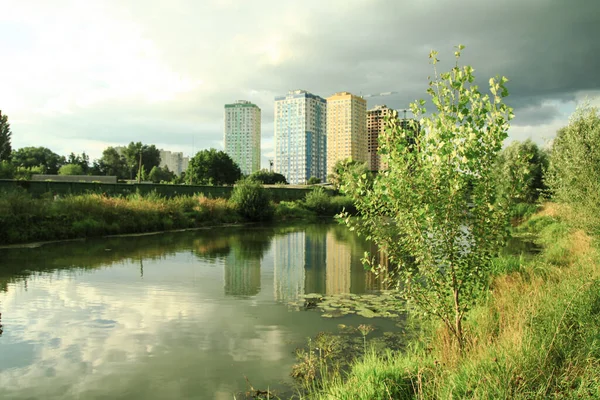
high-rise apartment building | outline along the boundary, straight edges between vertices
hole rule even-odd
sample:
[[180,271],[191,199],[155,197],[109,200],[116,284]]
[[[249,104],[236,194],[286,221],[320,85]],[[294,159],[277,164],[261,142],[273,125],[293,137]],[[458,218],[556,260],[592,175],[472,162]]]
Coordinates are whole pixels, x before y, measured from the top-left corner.
[[275,171],[285,176],[287,181],[291,184],[304,184],[313,176],[325,181],[326,177],[327,134],[326,130],[327,114],[327,103],[325,99],[303,90],[290,91],[286,96],[275,97],[275,158],[274,167]]
[[328,173],[332,173],[336,162],[343,159],[351,158],[356,161],[363,162],[367,162],[367,134],[366,107],[367,103],[365,99],[347,92],[339,92],[328,98],[327,99],[327,157]]
[[224,120],[224,143],[225,151],[240,168],[243,174],[248,175],[260,169],[261,139],[261,109],[253,103],[243,100],[239,100],[234,103],[225,105]]
[[384,133],[385,127],[385,118],[393,113],[393,109],[391,109],[385,105],[376,105],[375,107],[367,111],[367,151],[369,163],[369,167],[371,171],[379,171],[387,167],[381,162],[381,158],[378,152],[379,146],[379,137]]
[[163,150],[161,149],[159,153],[161,160],[159,166],[162,168],[167,167],[170,171],[175,173],[177,176],[181,176],[182,172],[186,171],[189,163],[189,157],[184,157],[182,152],[174,152]]

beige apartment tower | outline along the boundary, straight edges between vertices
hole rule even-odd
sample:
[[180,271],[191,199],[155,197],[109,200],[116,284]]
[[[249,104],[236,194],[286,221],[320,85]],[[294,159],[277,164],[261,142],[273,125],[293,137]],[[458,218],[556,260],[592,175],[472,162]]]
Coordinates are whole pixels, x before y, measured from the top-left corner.
[[381,158],[378,152],[379,146],[379,137],[384,133],[385,127],[385,118],[393,114],[393,109],[391,109],[385,105],[376,105],[375,107],[367,111],[367,142],[368,164],[371,171],[378,171],[387,169],[386,165],[382,163]]
[[338,92],[327,99],[327,164],[328,174],[331,174],[337,161],[351,158],[356,161],[364,162],[368,162],[367,151],[367,132],[366,109],[367,102],[364,98],[352,94],[348,92]]

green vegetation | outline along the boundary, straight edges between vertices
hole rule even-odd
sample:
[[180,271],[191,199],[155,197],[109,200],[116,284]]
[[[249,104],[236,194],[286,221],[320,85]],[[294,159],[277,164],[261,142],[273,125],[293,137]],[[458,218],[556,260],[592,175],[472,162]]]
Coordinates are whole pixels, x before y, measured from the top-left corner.
[[[540,150],[538,146],[530,140],[523,141],[525,142],[514,141],[504,149],[503,149],[498,158],[495,168],[500,184],[499,191],[510,191],[514,187],[522,188],[518,191],[512,191],[511,198],[512,202],[521,202],[531,204],[537,202],[541,194],[545,192],[547,188],[543,179],[544,173],[548,167],[548,155],[546,151]],[[523,169],[522,173],[518,174],[514,173],[522,167]]]
[[223,151],[218,151],[214,149],[200,151],[190,160],[188,168],[186,172],[186,178],[190,181],[187,183],[194,184],[223,185],[232,185],[242,177],[241,171],[238,165]]
[[528,399],[535,398],[580,398],[595,399],[600,397],[600,344],[598,337],[600,318],[600,254],[592,238],[580,230],[569,226],[564,214],[564,207],[548,203],[542,211],[517,228],[517,234],[534,236],[543,250],[534,256],[506,254],[493,260],[493,272],[488,281],[488,289],[478,305],[468,311],[465,327],[465,347],[463,356],[455,351],[448,330],[436,324],[422,325],[421,333],[403,352],[371,351],[354,363],[348,373],[329,373],[319,387],[315,386],[308,397],[320,399],[436,399],[461,398],[489,399],[494,398]]
[[241,216],[250,221],[266,221],[271,220],[274,214],[274,208],[271,202],[270,195],[260,182],[250,179],[245,179],[240,181],[235,186],[230,201],[235,207],[237,211]]
[[56,196],[48,193],[39,198],[35,198],[29,193],[21,189],[0,191],[0,244],[5,244],[90,237],[116,234],[137,233],[190,228],[227,223],[265,221],[275,219],[275,221],[306,220],[313,220],[321,216],[330,217],[346,208],[352,212],[353,208],[348,198],[327,196],[322,213],[308,208],[303,200],[291,202],[283,201],[276,203],[271,200],[269,193],[261,184],[251,180],[245,180],[236,185],[229,200],[222,198],[211,199],[202,195],[165,197],[154,192],[144,195],[138,193],[122,196],[109,197],[103,194],[87,194]]
[[336,162],[333,168],[333,173],[328,175],[328,182],[332,183],[336,189],[340,189],[345,183],[351,183],[353,176],[365,176],[365,179],[372,180],[372,174],[367,164],[350,159],[340,160]]
[[600,115],[597,108],[584,103],[571,117],[568,126],[558,131],[550,155],[550,162],[547,179],[547,183],[553,199],[569,206],[570,218],[577,226],[590,230],[596,234],[600,233],[600,149],[598,145],[600,141]]
[[[410,105],[419,125],[412,119],[406,127],[394,115],[388,119],[386,133],[380,136],[380,151],[388,169],[377,175],[373,181],[365,174],[354,174],[342,184],[341,190],[351,196],[359,212],[359,219],[346,217],[346,224],[371,240],[387,253],[390,263],[397,265],[397,287],[415,311],[442,321],[461,352],[465,345],[463,323],[469,309],[474,306],[488,278],[490,262],[502,246],[507,234],[510,191],[497,194],[498,176],[494,167],[513,115],[502,99],[508,95],[505,77],[490,80],[491,97],[480,92],[474,82],[473,68],[469,66],[459,67],[458,62],[463,45],[455,51],[456,65],[449,73],[436,74],[427,91],[437,111],[427,116],[424,99]],[[366,256],[365,262],[375,269],[381,268]],[[432,52],[430,56],[435,70],[437,52]],[[523,174],[523,168],[513,168],[514,175]]]
[[8,117],[2,114],[2,112],[0,109],[0,163],[10,160],[12,151],[11,142],[11,135],[12,135],[8,121]]
[[40,172],[35,172],[33,173],[52,174],[57,174],[60,167],[65,164],[65,158],[44,147],[24,147],[12,152],[12,163],[16,168],[29,169],[35,169],[39,168]]
[[83,169],[80,165],[76,164],[65,164],[59,168],[58,173],[60,175],[82,175],[83,173]]
[[253,173],[249,176],[250,179],[255,180],[262,183],[267,185],[284,184],[288,184],[286,178],[282,174],[274,172],[270,172],[266,170],[260,170]]
[[[439,113],[420,120],[423,131],[401,129],[391,120],[380,144],[390,168],[371,183],[357,174],[341,188],[355,199],[361,218],[345,220],[387,251],[400,293],[413,302],[407,303],[407,316],[415,333],[403,351],[371,349],[345,369],[348,360],[330,361],[303,384],[307,399],[438,399],[459,398],[492,399],[600,398],[600,254],[597,241],[600,233],[600,155],[597,144],[600,139],[600,119],[597,108],[584,105],[575,112],[567,127],[560,130],[549,152],[542,151],[529,141],[512,144],[498,154],[512,110],[502,105],[505,78],[490,81],[493,102],[480,95],[476,87],[465,91],[465,82],[473,82],[471,67],[457,68],[432,83],[429,91]],[[499,251],[508,234],[535,242],[535,246],[519,245],[513,239],[503,251]],[[423,113],[422,102],[412,107],[415,114]],[[555,203],[538,204],[541,197],[551,198]],[[439,318],[421,318],[424,311]],[[505,231],[509,217],[514,228]],[[368,265],[378,265],[367,259]]]

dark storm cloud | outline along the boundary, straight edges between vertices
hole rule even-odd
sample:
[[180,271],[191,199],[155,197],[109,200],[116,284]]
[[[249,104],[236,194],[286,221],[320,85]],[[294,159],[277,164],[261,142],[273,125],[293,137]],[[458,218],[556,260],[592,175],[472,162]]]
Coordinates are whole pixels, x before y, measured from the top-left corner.
[[426,56],[431,48],[440,51],[441,67],[450,68],[453,62],[452,47],[459,43],[467,45],[461,63],[473,64],[481,87],[485,88],[489,77],[499,74],[509,77],[510,102],[516,113],[523,112],[522,121],[541,123],[550,118],[557,108],[542,106],[542,102],[554,99],[565,101],[573,100],[576,91],[600,89],[600,1],[512,1],[494,2],[470,1],[458,3],[453,1],[429,1],[407,4],[396,1],[369,2],[362,7],[342,15],[335,21],[325,23],[323,16],[315,22],[310,35],[299,35],[290,39],[290,45],[298,55],[284,64],[264,71],[261,88],[270,87],[281,93],[288,88],[302,87],[326,95],[341,90],[360,92],[399,91],[400,95],[390,99],[393,106],[403,106],[415,99],[424,97],[427,76],[434,74]]

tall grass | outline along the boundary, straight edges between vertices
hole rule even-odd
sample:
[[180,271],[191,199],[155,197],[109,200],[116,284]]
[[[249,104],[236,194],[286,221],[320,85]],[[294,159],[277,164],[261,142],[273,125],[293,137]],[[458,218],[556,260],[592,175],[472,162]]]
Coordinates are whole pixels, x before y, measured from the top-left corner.
[[322,399],[441,399],[458,398],[481,399],[522,399],[573,398],[600,399],[600,258],[593,239],[582,231],[570,227],[558,212],[548,216],[543,211],[521,227],[523,233],[536,234],[538,243],[544,248],[535,256],[526,258],[507,255],[496,261],[495,272],[487,297],[469,313],[467,320],[468,344],[465,354],[461,356],[453,349],[449,334],[441,327],[434,327],[424,333],[422,340],[412,343],[404,354],[372,354],[356,362],[347,376],[332,376],[323,383],[323,388],[312,392],[308,397]]
[[193,227],[209,224],[235,222],[242,220],[233,207],[226,199],[209,199],[201,195],[168,198],[152,193],[148,195],[132,194],[125,197],[107,197],[99,194],[71,195],[58,198],[46,197],[35,199],[22,190],[0,193],[0,244],[6,244],[33,241],[54,240],[115,234],[136,233]]
[[299,219],[312,220],[319,216],[333,216],[344,208],[352,210],[352,205],[347,198],[326,196],[324,209],[310,209],[303,201],[272,203],[263,189],[250,182],[237,186],[230,200],[219,198],[209,198],[201,195],[168,198],[153,192],[143,195],[138,193],[122,196],[111,197],[99,194],[69,195],[55,198],[49,195],[34,199],[29,193],[21,189],[0,192],[0,244],[10,244],[36,241],[57,240],[118,234],[139,233],[196,227],[217,224],[247,221],[268,220],[274,215],[275,221],[282,221]]

